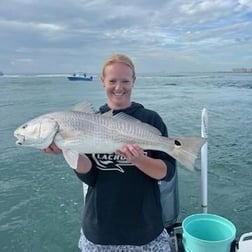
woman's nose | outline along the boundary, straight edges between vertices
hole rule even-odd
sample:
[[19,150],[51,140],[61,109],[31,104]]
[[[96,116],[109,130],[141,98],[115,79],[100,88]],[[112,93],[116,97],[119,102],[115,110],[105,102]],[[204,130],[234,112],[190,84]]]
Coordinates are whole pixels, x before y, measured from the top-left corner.
[[113,87],[117,90],[118,90],[122,89],[123,85],[121,82],[116,82],[115,87]]

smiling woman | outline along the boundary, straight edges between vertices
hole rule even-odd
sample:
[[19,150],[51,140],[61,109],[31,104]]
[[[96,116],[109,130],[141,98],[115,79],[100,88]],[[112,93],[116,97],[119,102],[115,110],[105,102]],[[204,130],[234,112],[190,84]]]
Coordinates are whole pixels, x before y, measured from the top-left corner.
[[[144,251],[155,252],[158,246],[160,252],[170,252],[169,237],[163,221],[159,185],[160,180],[170,181],[176,174],[175,160],[164,152],[152,150],[148,151],[139,146],[137,141],[128,139],[124,144],[117,140],[117,148],[114,153],[109,156],[109,160],[99,160],[99,156],[105,157],[107,152],[111,153],[108,146],[104,154],[82,154],[75,157],[74,170],[79,179],[88,185],[88,190],[85,201],[81,235],[78,247],[83,251]],[[127,56],[120,54],[115,54],[105,61],[101,78],[107,97],[107,103],[99,108],[99,114],[103,114],[110,111],[113,116],[118,115],[122,112],[150,126],[154,132],[159,132],[157,136],[168,140],[167,128],[160,116],[155,112],[145,108],[141,104],[131,101],[131,93],[136,79],[134,66],[132,62]],[[104,134],[109,135],[109,140],[114,140],[120,135],[127,138],[127,134],[123,135],[128,130],[116,130],[112,122],[108,123],[108,117],[99,115],[100,125],[107,125]],[[56,142],[44,151],[58,154]],[[129,125],[132,119],[128,121],[124,121],[123,125]],[[97,125],[91,125],[92,129],[97,131]],[[174,219],[178,218],[175,213]],[[123,158],[115,157],[119,155]]]
[[[117,167],[118,161],[111,164],[105,169],[100,169],[96,162],[88,157],[91,161],[90,165],[84,167],[79,163],[76,170],[77,176],[89,186],[88,192],[86,198],[81,237],[80,239],[79,246],[82,251],[96,251],[100,250],[107,251],[156,251],[157,246],[160,251],[170,251],[169,241],[169,236],[164,226],[162,218],[162,210],[160,200],[160,193],[158,183],[158,179],[170,179],[175,172],[174,160],[167,155],[163,156],[155,152],[145,155],[143,149],[136,144],[132,143],[123,146],[116,150],[116,154],[122,156],[128,162],[127,167],[121,172],[116,169],[111,170],[111,165]],[[167,130],[161,118],[155,112],[144,109],[142,105],[131,102],[131,93],[136,78],[134,65],[130,59],[124,55],[118,54],[110,57],[104,64],[101,79],[107,95],[108,103],[100,108],[100,114],[111,110],[113,114],[123,112],[152,125],[158,128],[163,135],[167,136]],[[101,200],[107,204],[101,204]],[[125,164],[120,164],[124,167]]]

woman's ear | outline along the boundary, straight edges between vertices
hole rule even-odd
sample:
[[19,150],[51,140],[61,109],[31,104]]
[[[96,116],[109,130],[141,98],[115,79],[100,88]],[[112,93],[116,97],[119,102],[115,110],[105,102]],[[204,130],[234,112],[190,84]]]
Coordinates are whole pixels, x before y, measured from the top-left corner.
[[105,87],[104,78],[102,75],[101,77],[100,80],[101,78],[101,82],[103,86],[104,87]]

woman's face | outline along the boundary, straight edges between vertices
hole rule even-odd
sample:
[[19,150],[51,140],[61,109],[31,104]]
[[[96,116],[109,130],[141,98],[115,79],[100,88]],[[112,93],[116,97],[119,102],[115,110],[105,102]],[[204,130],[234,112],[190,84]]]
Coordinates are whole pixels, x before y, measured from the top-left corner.
[[104,76],[102,77],[102,81],[105,88],[108,99],[108,106],[112,109],[123,109],[129,107],[131,104],[131,92],[134,84],[133,73],[132,69],[130,67],[125,64],[121,63],[114,63],[107,66],[106,67],[104,72]]

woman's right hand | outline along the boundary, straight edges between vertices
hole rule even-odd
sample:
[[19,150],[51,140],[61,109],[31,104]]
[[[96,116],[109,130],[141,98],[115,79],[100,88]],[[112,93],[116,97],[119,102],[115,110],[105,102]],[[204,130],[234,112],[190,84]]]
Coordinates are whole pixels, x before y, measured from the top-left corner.
[[44,153],[57,154],[61,154],[62,152],[62,150],[58,148],[56,144],[53,142],[52,142],[50,146],[47,148],[43,149]]

